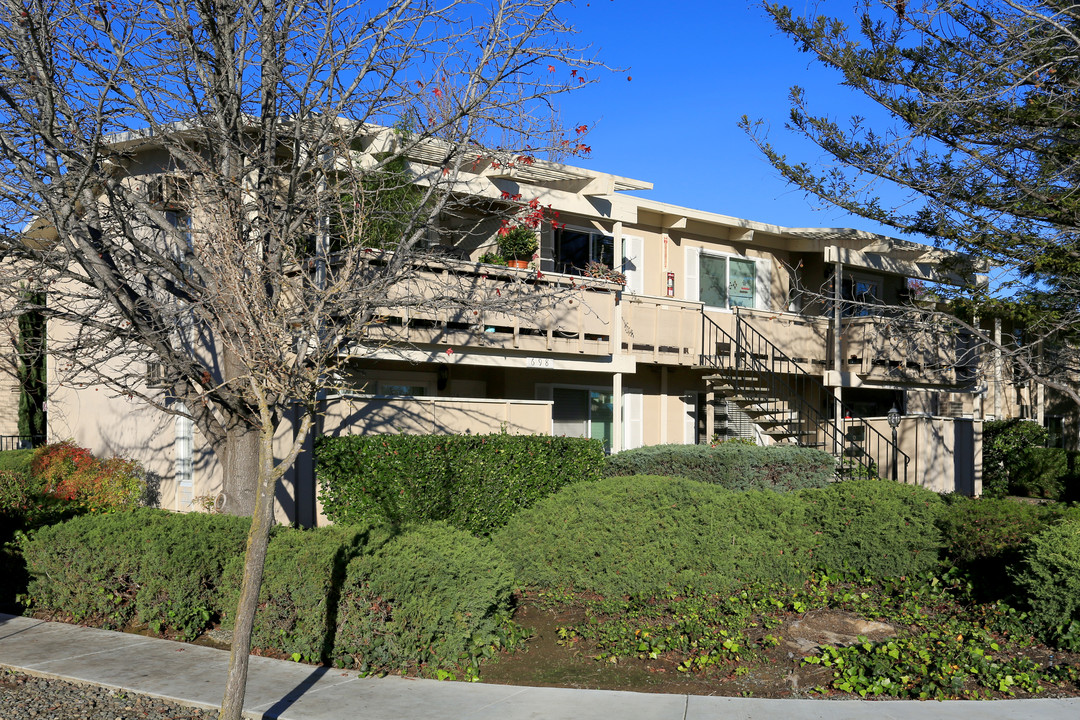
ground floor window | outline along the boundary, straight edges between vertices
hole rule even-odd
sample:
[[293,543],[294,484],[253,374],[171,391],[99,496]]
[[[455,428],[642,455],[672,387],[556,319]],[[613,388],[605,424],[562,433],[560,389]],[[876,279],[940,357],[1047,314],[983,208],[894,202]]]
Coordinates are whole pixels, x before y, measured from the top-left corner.
[[552,389],[552,428],[554,436],[583,437],[602,440],[606,452],[610,452],[612,448],[614,421],[612,392],[606,390],[581,388],[561,388],[557,387]]

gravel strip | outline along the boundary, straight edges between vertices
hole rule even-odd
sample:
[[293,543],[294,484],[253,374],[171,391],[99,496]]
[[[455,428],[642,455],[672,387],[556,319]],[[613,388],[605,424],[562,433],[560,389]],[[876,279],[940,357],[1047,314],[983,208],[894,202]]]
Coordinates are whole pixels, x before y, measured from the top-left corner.
[[125,691],[111,690],[96,686],[78,684],[32,676],[2,669],[0,673],[0,720],[211,720],[217,717],[217,711],[201,710]]

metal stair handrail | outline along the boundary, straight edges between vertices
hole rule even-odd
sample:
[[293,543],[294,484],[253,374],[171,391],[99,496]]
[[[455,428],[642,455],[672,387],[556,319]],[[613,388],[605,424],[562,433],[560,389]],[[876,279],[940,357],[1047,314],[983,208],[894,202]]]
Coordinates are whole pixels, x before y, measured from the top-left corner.
[[[786,374],[793,374],[818,391],[824,398],[831,392],[816,376],[810,373],[746,321],[736,308],[736,335],[735,339],[703,312],[703,352],[700,364],[731,371],[733,375],[733,388],[736,394],[748,386],[749,373],[756,374],[754,390],[765,393],[766,399],[756,409],[766,417],[794,409],[798,417],[796,430],[788,434],[800,445],[820,444],[806,442],[806,435],[822,436],[825,445],[839,461],[838,472],[842,475],[857,468],[868,477],[878,476],[876,459],[881,458],[883,449],[898,464],[903,460],[903,482],[907,482],[910,457],[864,419],[853,414],[847,406],[841,403],[841,411],[845,414],[846,432],[842,433],[837,423],[831,421],[812,405],[782,377]],[[704,348],[717,348],[719,339],[726,341],[730,349],[730,359],[721,353],[704,355]],[[878,452],[868,453],[869,445]]]

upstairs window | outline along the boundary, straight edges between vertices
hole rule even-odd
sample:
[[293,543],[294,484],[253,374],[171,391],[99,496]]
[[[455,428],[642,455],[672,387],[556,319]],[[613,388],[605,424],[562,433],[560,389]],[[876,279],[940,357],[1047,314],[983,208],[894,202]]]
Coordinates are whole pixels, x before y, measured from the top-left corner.
[[553,249],[554,271],[562,273],[580,273],[589,262],[599,262],[610,268],[614,268],[614,237],[599,231],[568,227],[554,229],[554,245]]
[[687,247],[685,251],[685,299],[703,302],[707,307],[724,310],[738,307],[769,309],[769,262],[730,254],[721,253],[694,247]]

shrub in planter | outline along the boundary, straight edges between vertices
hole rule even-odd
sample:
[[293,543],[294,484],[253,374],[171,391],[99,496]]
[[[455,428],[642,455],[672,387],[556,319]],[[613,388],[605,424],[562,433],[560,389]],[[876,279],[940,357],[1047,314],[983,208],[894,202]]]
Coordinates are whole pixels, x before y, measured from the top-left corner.
[[829,455],[816,449],[787,446],[762,447],[752,444],[729,442],[714,446],[696,445],[667,445],[649,446],[621,452],[608,457],[605,474],[613,476],[648,475],[682,477],[722,486],[734,490],[767,489],[782,491],[827,486],[835,477],[835,460]]
[[811,565],[809,551],[813,541],[805,523],[804,506],[795,496],[768,491],[733,492],[717,486],[681,478],[639,476],[610,478],[591,483],[572,485],[513,517],[506,526],[491,537],[496,546],[503,551],[524,583],[544,587],[571,587],[612,597],[649,596],[690,586],[706,591],[722,591],[746,581],[801,582]]
[[1068,634],[1071,623],[1080,622],[1080,518],[1068,518],[1033,537],[1025,550],[1023,564],[1016,576],[1017,585],[1031,609],[1036,620],[1053,635]]
[[500,234],[497,240],[498,248],[498,254],[504,258],[515,260],[530,260],[538,248],[539,244],[536,233],[533,229],[525,226],[516,226],[505,230]]
[[832,569],[848,568],[880,577],[902,576],[930,571],[937,566],[941,537],[936,522],[943,508],[942,498],[935,492],[914,486],[879,479],[859,479],[836,483],[826,488],[805,490],[798,493],[799,499],[806,503],[806,519],[815,536],[814,563]]

